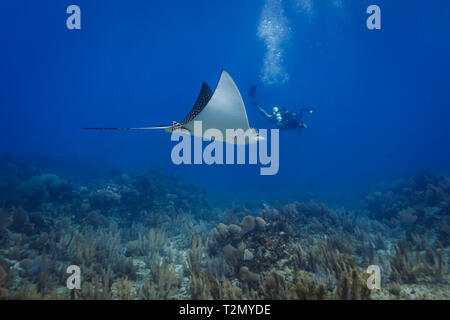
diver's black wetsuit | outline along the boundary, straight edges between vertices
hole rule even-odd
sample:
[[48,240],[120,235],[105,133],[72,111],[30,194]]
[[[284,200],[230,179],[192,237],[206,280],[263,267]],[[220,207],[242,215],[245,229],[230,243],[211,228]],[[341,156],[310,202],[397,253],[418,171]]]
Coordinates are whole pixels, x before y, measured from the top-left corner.
[[312,113],[312,110],[307,108],[301,108],[299,113],[291,112],[283,107],[280,109],[274,106],[272,113],[270,114],[257,104],[255,100],[255,96],[256,86],[252,85],[249,91],[249,95],[250,103],[258,108],[258,109],[264,117],[275,125],[281,130],[292,130],[294,129],[299,130],[299,134],[301,134],[302,129],[308,127],[302,120],[304,112]]
[[268,120],[270,120],[276,124],[279,129],[297,129],[303,127],[303,124],[296,113],[290,112],[284,108],[282,108],[282,110],[277,112],[273,112],[273,116],[275,116]]
[[301,109],[299,114],[289,111],[285,108],[277,109],[279,108],[274,108],[272,114],[267,113],[264,109],[255,104],[254,104],[265,118],[277,126],[278,129],[283,130],[299,130],[300,134],[302,129],[307,127],[305,123],[302,120],[303,112],[305,111],[312,112],[308,109]]

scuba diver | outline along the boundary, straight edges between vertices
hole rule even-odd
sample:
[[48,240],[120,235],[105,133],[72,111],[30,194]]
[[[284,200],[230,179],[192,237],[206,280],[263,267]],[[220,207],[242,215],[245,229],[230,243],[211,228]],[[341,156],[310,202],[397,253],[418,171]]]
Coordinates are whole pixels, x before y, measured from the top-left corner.
[[301,134],[303,128],[307,128],[307,125],[303,121],[303,114],[306,112],[313,115],[313,110],[308,108],[301,108],[298,113],[288,111],[285,107],[278,108],[276,106],[272,108],[272,113],[268,113],[261,107],[256,103],[255,97],[256,87],[255,85],[251,85],[248,96],[249,98],[250,104],[255,105],[264,117],[275,125],[281,130],[295,129],[299,131],[299,134]]

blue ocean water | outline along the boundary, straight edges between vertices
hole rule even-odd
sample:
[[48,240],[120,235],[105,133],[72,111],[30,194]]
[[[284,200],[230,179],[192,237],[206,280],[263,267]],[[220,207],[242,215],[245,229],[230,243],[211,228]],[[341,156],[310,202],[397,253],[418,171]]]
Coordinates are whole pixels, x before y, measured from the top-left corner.
[[[106,164],[128,171],[159,167],[210,188],[245,197],[300,198],[310,197],[348,203],[366,193],[377,183],[420,171],[449,172],[450,157],[448,121],[450,114],[449,62],[450,42],[450,4],[446,1],[320,1],[297,0],[283,1],[92,1],[76,0],[82,12],[82,30],[67,30],[66,25],[68,1],[22,1],[3,1],[0,5],[0,33],[2,41],[0,53],[1,151],[22,155],[58,157],[82,161],[101,167]],[[315,114],[305,119],[309,127],[300,137],[296,132],[280,132],[280,170],[276,176],[259,176],[259,166],[250,165],[232,166],[174,166],[170,160],[170,151],[174,144],[165,132],[86,132],[81,129],[86,126],[124,127],[160,125],[182,120],[192,106],[203,80],[215,87],[222,67],[230,73],[240,89],[246,103],[250,124],[257,128],[273,128],[245,98],[250,84],[257,84],[258,102],[268,109],[276,105],[296,111],[301,107],[313,107]],[[375,3],[382,9],[382,30],[367,30],[366,7]],[[271,20],[282,29],[264,30],[264,18]],[[279,70],[264,70],[264,62]]]
[[[0,2],[0,299],[400,299],[449,299],[450,227],[450,79],[450,5],[449,1],[327,0],[190,1],[23,0]],[[279,173],[268,176],[260,174],[261,165],[175,165],[170,156],[175,143],[167,132],[155,130],[83,130],[87,127],[142,127],[166,125],[183,120],[194,104],[204,80],[214,90],[223,69],[229,72],[242,94],[251,128],[275,129],[248,100],[248,89],[256,84],[256,102],[268,112],[275,106],[295,112],[308,107],[315,112],[303,115],[307,129],[279,131]],[[67,29],[68,5],[77,5],[81,10],[81,29]],[[381,29],[370,30],[366,24],[370,4],[381,8]],[[76,289],[66,282],[68,266],[81,268],[82,282]],[[368,283],[368,270],[374,270],[375,288]]]

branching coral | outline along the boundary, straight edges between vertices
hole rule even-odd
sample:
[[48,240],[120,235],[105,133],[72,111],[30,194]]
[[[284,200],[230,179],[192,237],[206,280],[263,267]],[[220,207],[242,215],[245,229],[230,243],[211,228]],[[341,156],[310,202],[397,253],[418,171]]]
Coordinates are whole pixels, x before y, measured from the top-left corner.
[[202,267],[203,256],[205,251],[205,248],[202,242],[202,240],[198,235],[194,235],[192,242],[192,247],[189,251],[187,257],[188,268],[191,275],[199,275],[201,271]]
[[337,290],[337,298],[343,300],[364,300],[369,299],[371,291],[367,288],[366,282],[357,270],[355,269],[348,275],[344,276],[339,288]]
[[212,275],[203,271],[201,271],[199,275],[195,275],[191,276],[191,282],[190,286],[191,298],[196,300],[201,299],[209,300],[212,299],[219,300],[226,299],[239,299],[242,297],[242,293],[241,289],[233,285],[230,280],[225,277],[218,278],[217,275]]
[[317,285],[310,277],[308,273],[304,271],[296,272],[295,280],[294,284],[291,286],[290,290],[292,294],[292,298],[303,300],[323,300],[328,299],[328,297],[325,286],[323,284]]
[[405,242],[401,242],[395,249],[396,253],[391,260],[391,265],[392,269],[391,280],[401,283],[414,283],[426,280],[439,283],[446,282],[449,274],[448,265],[443,256],[443,250],[438,246],[431,247],[424,253],[413,250],[409,244]]
[[167,240],[165,231],[161,229],[155,229],[151,228],[146,236],[141,233],[138,234],[138,239],[133,241],[128,242],[125,252],[125,256],[141,256],[145,257],[145,261],[148,265],[159,259],[163,252],[163,250]]
[[88,300],[107,300],[111,299],[112,292],[111,291],[111,273],[103,273],[103,277],[99,277],[97,273],[93,273],[91,277],[90,281],[83,281],[80,294],[81,299]]
[[266,278],[262,285],[259,286],[258,292],[260,296],[264,297],[264,299],[279,300],[286,300],[290,298],[290,291],[288,285],[283,276],[273,270]]
[[294,267],[298,270],[305,270],[313,272],[327,271],[336,275],[350,273],[356,264],[355,259],[344,255],[335,250],[329,250],[327,246],[323,242],[315,245],[310,245],[306,251],[298,244],[296,245],[294,254],[292,258],[293,259]]
[[118,299],[123,300],[134,300],[136,296],[135,291],[135,290],[132,283],[126,278],[119,278],[115,281],[115,285]]
[[175,270],[170,266],[165,258],[162,263],[155,263],[152,267],[152,278],[150,279],[146,278],[139,292],[140,299],[151,300],[165,300],[169,298],[173,295],[178,291],[178,287],[179,281],[176,274]]

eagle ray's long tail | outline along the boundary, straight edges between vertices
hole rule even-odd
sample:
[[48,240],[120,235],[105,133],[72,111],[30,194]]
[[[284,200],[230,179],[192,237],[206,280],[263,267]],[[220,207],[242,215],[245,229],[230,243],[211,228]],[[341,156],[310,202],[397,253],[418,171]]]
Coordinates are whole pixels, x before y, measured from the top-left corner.
[[166,126],[150,127],[107,127],[109,128],[103,127],[86,127],[82,129],[86,130],[165,130],[170,129],[174,126],[171,125],[170,126]]

